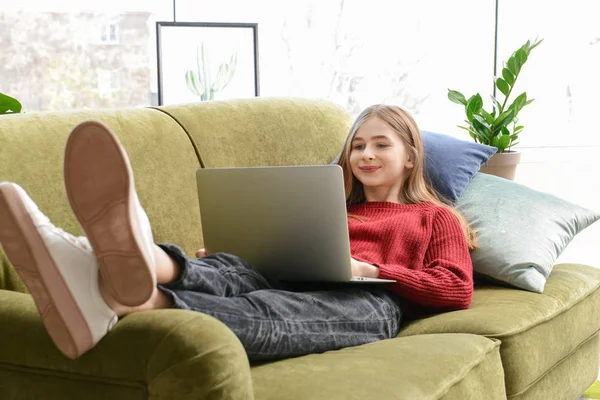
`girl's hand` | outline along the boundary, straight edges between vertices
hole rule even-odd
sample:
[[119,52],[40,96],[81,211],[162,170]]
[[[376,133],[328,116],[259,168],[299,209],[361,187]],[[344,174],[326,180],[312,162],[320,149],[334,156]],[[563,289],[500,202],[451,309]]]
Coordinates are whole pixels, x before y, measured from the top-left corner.
[[379,268],[373,265],[363,262],[351,258],[352,274],[353,276],[357,276],[375,278],[379,277]]
[[197,250],[196,255],[197,258],[201,258],[207,256],[208,254],[205,248],[200,248],[202,249]]

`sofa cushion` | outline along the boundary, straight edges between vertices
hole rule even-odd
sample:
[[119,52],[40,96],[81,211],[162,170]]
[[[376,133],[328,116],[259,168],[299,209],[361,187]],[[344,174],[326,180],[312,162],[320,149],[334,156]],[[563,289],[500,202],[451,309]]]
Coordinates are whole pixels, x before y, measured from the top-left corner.
[[587,396],[582,395],[598,377],[598,355],[600,354],[599,335],[597,334],[592,337],[583,343],[568,356],[560,361],[540,379],[518,392],[514,393],[507,398],[510,400],[555,399],[576,399]]
[[284,392],[286,400],[303,399],[319,400],[378,399],[467,399],[474,395],[485,395],[485,399],[506,399],[503,370],[497,353],[499,342],[489,340],[480,336],[460,334],[427,335],[387,340],[350,348],[254,366],[251,370],[256,400],[281,399]]
[[550,194],[535,190],[515,182],[487,174],[477,173],[455,206],[463,214],[473,229],[477,232],[479,240],[479,248],[471,252],[474,272],[522,289],[543,293],[545,283],[557,258],[576,235],[600,218],[600,214]]
[[462,140],[444,134],[422,131],[424,151],[425,173],[435,189],[443,196],[453,203],[462,195],[471,180],[483,163],[487,162],[496,152],[498,148],[470,141]]
[[594,336],[600,328],[600,320],[596,316],[600,315],[600,270],[589,266],[573,264],[558,264],[554,269],[548,280],[543,294],[496,286],[477,286],[474,292],[473,301],[470,309],[446,313],[415,321],[409,324],[400,332],[400,336],[406,336],[437,333],[463,333],[478,334],[497,339],[502,342],[500,351],[506,379],[507,394],[510,396],[521,392],[543,377],[564,359],[576,351],[578,347]]

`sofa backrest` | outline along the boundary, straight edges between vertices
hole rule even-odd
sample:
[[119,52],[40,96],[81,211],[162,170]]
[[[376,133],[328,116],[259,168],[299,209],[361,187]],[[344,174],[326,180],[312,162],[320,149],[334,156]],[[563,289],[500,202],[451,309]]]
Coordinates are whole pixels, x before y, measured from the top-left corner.
[[250,99],[223,101],[216,101],[182,105],[157,107],[172,116],[187,132],[194,143],[203,166],[209,168],[255,166],[302,165],[329,164],[340,150],[352,122],[348,113],[341,107],[329,101],[313,99],[267,97]]
[[[167,241],[176,243],[191,252],[201,246],[200,219],[195,182],[195,172],[199,166],[199,162],[187,135],[175,121],[164,113],[153,109],[130,109],[122,110],[78,111],[62,113],[25,113],[0,117],[0,181],[12,181],[22,186],[47,216],[58,226],[71,233],[79,236],[82,232],[69,206],[63,182],[63,162],[65,142],[72,128],[79,123],[89,119],[99,120],[112,128],[128,152],[133,168],[135,181],[141,202],[149,215],[156,242]],[[0,288],[23,291],[24,287],[0,249]]]
[[[27,113],[0,117],[0,181],[12,181],[22,186],[56,225],[79,236],[82,232],[68,204],[62,176],[64,145],[69,133],[78,123],[91,119],[103,122],[113,129],[127,151],[132,164],[136,186],[140,199],[150,218],[156,242],[168,242],[178,244],[190,255],[203,245],[195,175],[199,167],[227,167],[277,165],[304,165],[329,164],[341,148],[351,122],[350,117],[342,108],[328,101],[293,98],[254,98],[241,100],[217,101],[151,108],[39,113]],[[25,291],[24,286],[0,248],[0,289]]]

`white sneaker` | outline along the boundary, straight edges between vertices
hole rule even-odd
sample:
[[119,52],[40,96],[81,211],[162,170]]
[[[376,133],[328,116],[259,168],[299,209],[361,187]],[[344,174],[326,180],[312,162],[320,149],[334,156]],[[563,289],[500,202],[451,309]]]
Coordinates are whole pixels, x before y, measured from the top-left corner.
[[66,355],[71,358],[76,358],[93,347],[114,325],[118,319],[116,315],[103,299],[98,286],[99,272],[97,261],[88,242],[85,237],[76,237],[54,226],[19,185],[7,182],[0,182],[0,242],[7,256],[25,283],[35,302],[47,330],[55,345]]
[[103,278],[115,299],[123,305],[136,306],[144,303],[151,297],[156,285],[156,280],[153,237],[149,220],[140,203],[135,190],[133,172],[126,152],[113,132],[104,124],[94,121],[88,121],[75,126],[67,141],[64,162],[64,177],[67,194],[72,208],[96,255]]

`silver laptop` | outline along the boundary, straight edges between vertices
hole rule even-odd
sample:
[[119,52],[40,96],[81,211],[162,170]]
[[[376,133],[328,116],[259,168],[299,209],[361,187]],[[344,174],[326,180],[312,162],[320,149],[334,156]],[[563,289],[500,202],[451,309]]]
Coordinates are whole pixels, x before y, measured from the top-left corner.
[[197,174],[197,183],[205,248],[210,252],[226,252],[241,257],[262,273],[283,281],[389,283],[395,280],[352,277],[350,248],[342,168],[337,165],[301,166],[198,169]]

